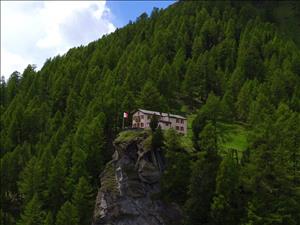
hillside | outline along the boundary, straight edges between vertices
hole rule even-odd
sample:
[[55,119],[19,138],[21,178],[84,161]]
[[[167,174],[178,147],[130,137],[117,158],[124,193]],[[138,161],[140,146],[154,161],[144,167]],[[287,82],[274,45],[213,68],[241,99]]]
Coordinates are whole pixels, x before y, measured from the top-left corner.
[[[46,224],[51,225],[87,225],[91,223],[97,190],[100,185],[99,176],[110,160],[114,151],[113,142],[121,130],[123,112],[130,112],[137,108],[169,112],[186,115],[193,119],[188,138],[183,139],[171,132],[161,135],[154,132],[151,140],[160,137],[165,141],[151,142],[153,151],[157,148],[165,149],[166,171],[161,180],[161,192],[157,197],[166,202],[177,202],[184,214],[184,224],[192,225],[205,224],[239,224],[243,225],[280,224],[299,224],[300,150],[299,144],[300,104],[300,54],[296,6],[286,3],[270,3],[274,10],[270,12],[255,1],[245,3],[225,1],[215,2],[180,1],[163,10],[154,9],[150,15],[143,14],[134,22],[85,46],[71,49],[64,55],[48,59],[40,71],[29,65],[22,73],[14,72],[7,82],[1,80],[0,131],[1,167],[1,224],[12,225]],[[239,161],[235,157],[235,150],[239,150]],[[226,141],[226,129],[230,131]]]

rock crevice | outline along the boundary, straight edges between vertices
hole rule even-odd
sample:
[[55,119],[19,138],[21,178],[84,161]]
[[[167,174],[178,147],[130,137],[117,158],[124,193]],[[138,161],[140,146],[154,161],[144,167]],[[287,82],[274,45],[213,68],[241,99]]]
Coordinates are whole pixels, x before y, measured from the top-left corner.
[[150,137],[146,132],[140,132],[134,138],[127,140],[115,140],[114,145],[115,151],[113,155],[113,159],[108,163],[100,176],[101,182],[101,186],[98,192],[95,207],[93,221],[93,225],[157,225],[180,224],[181,218],[181,213],[179,207],[174,204],[167,204],[155,198],[160,192],[159,182],[162,172],[164,161],[161,152],[158,150],[154,151],[146,147]]

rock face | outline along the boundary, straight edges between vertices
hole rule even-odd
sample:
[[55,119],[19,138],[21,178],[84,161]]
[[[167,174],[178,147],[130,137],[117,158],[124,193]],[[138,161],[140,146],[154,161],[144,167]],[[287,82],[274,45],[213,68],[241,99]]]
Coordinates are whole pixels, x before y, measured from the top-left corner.
[[130,131],[135,132],[134,137],[124,140],[116,139],[114,144],[115,150],[112,161],[107,164],[105,169],[101,175],[101,186],[98,192],[94,213],[93,225],[100,225],[104,224],[111,225],[156,225],[181,224],[181,212],[178,206],[168,204],[168,205],[157,199],[158,193],[160,192],[159,181],[164,164],[160,151],[153,151],[149,149],[151,138],[146,132]]

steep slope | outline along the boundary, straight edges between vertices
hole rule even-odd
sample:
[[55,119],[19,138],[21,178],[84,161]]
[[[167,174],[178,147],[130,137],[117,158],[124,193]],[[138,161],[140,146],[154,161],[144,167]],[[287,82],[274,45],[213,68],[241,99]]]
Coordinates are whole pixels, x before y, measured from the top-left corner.
[[[280,121],[284,121],[291,114],[289,121],[297,121],[300,105],[300,54],[299,49],[293,40],[279,29],[276,24],[267,20],[268,16],[252,3],[240,5],[235,2],[202,2],[193,1],[175,3],[165,10],[154,9],[150,16],[143,14],[133,23],[86,46],[71,49],[64,55],[48,59],[40,71],[29,65],[22,74],[17,72],[13,73],[7,83],[1,81],[0,135],[1,161],[1,222],[8,225],[15,224],[28,224],[31,218],[36,219],[35,224],[42,224],[52,220],[56,222],[58,215],[62,223],[67,224],[63,215],[71,214],[75,216],[72,224],[90,224],[92,215],[96,190],[99,185],[99,176],[114,151],[112,142],[120,130],[122,123],[122,113],[140,107],[153,110],[170,111],[174,113],[184,113],[197,112],[205,106],[210,96],[215,96],[222,106],[222,120],[230,121],[237,120],[251,127],[263,127],[255,135],[263,135],[251,148],[270,150],[261,145],[266,142],[280,152],[281,145],[273,140],[284,140],[278,137],[293,137],[292,143],[286,143],[287,149],[296,149],[294,156],[298,154],[295,138],[297,135],[282,128]],[[255,213],[263,218],[259,202],[264,200],[263,193],[261,199],[249,201],[249,217]],[[196,145],[200,136],[204,136],[201,115],[198,115],[194,128],[194,137]],[[187,190],[186,186],[193,187],[187,178],[186,183],[174,179],[183,191],[181,201],[186,200]],[[273,126],[282,130],[286,136],[268,132],[266,128],[278,119],[278,123]],[[252,163],[248,168],[256,168],[255,172],[259,181],[260,169],[255,167],[253,161],[246,159]],[[214,110],[207,110],[206,115],[215,116]],[[257,154],[255,160],[266,156]],[[291,167],[287,168],[279,171],[290,171]],[[279,214],[290,210],[278,210]],[[278,114],[283,114],[284,118],[279,118]],[[267,126],[264,122],[272,120]],[[239,217],[246,220],[244,214]],[[212,103],[207,108],[216,106]],[[211,198],[207,204],[210,208]],[[272,215],[272,207],[268,206]],[[275,165],[282,165],[276,161]],[[253,208],[257,202],[257,209]]]

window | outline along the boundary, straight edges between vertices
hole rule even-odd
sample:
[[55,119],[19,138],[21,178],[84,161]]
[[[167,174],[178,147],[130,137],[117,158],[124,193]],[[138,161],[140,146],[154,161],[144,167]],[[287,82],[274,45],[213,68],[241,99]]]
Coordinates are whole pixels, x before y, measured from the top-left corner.
[[179,126],[176,126],[176,130],[179,130]]
[[182,118],[181,121],[182,125],[184,122],[184,120]]
[[181,127],[181,131],[184,131],[184,127]]
[[144,127],[144,123],[141,123],[141,127]]
[[176,123],[179,123],[179,119],[176,119]]
[[144,115],[141,115],[141,119],[144,119]]
[[147,117],[148,120],[151,120],[151,116],[149,114]]
[[139,116],[135,116],[133,117],[134,121],[138,123],[140,121],[140,117]]

